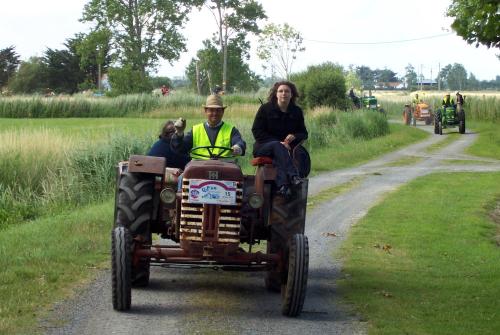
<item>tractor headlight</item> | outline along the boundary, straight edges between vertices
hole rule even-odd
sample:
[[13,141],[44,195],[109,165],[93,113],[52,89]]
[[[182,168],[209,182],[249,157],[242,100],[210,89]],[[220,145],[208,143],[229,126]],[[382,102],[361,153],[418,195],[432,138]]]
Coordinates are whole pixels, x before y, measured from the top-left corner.
[[251,208],[257,209],[262,207],[264,200],[262,195],[255,193],[251,195],[250,194],[248,201],[249,204]]
[[160,196],[161,201],[166,204],[171,204],[175,202],[176,198],[176,193],[172,188],[168,187],[166,188],[165,188],[161,191]]
[[380,104],[377,104],[377,108],[381,107],[380,106]]

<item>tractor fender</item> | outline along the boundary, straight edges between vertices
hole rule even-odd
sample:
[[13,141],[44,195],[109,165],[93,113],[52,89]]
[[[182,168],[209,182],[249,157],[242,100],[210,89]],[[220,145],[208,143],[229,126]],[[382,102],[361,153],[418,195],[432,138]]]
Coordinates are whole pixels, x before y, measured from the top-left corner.
[[146,173],[159,175],[163,175],[165,171],[166,161],[165,157],[158,157],[139,155],[132,155],[129,157],[128,168],[128,172],[139,173]]

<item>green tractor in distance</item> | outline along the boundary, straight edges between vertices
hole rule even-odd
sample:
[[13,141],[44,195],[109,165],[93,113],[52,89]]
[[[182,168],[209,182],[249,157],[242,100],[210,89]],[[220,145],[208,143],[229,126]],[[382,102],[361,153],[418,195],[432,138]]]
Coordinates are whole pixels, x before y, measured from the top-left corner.
[[381,105],[379,104],[375,96],[370,95],[368,96],[364,96],[361,98],[361,102],[362,108],[376,111],[380,112],[384,114],[385,114],[385,110],[379,106]]
[[465,112],[462,107],[460,103],[455,106],[444,107],[439,109],[435,116],[434,133],[437,134],[442,135],[443,131],[443,128],[452,128],[458,126],[460,135],[465,133]]

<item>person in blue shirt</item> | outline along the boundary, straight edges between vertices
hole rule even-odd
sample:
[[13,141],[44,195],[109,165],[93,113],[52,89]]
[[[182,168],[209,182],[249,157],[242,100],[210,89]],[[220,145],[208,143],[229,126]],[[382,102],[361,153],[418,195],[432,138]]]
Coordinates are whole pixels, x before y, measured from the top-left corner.
[[147,155],[149,156],[164,157],[166,158],[166,165],[169,167],[178,168],[184,170],[185,166],[191,159],[188,154],[180,153],[172,149],[171,144],[171,140],[172,136],[175,132],[174,121],[168,120],[163,127],[158,141],[153,144]]

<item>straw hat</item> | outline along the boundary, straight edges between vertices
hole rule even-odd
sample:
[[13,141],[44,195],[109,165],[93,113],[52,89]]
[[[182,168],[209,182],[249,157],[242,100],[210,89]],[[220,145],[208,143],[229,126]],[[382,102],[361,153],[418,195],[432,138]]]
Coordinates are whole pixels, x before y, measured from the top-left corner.
[[220,95],[210,95],[207,97],[206,104],[202,107],[209,108],[222,108],[224,109],[228,106],[224,106]]

